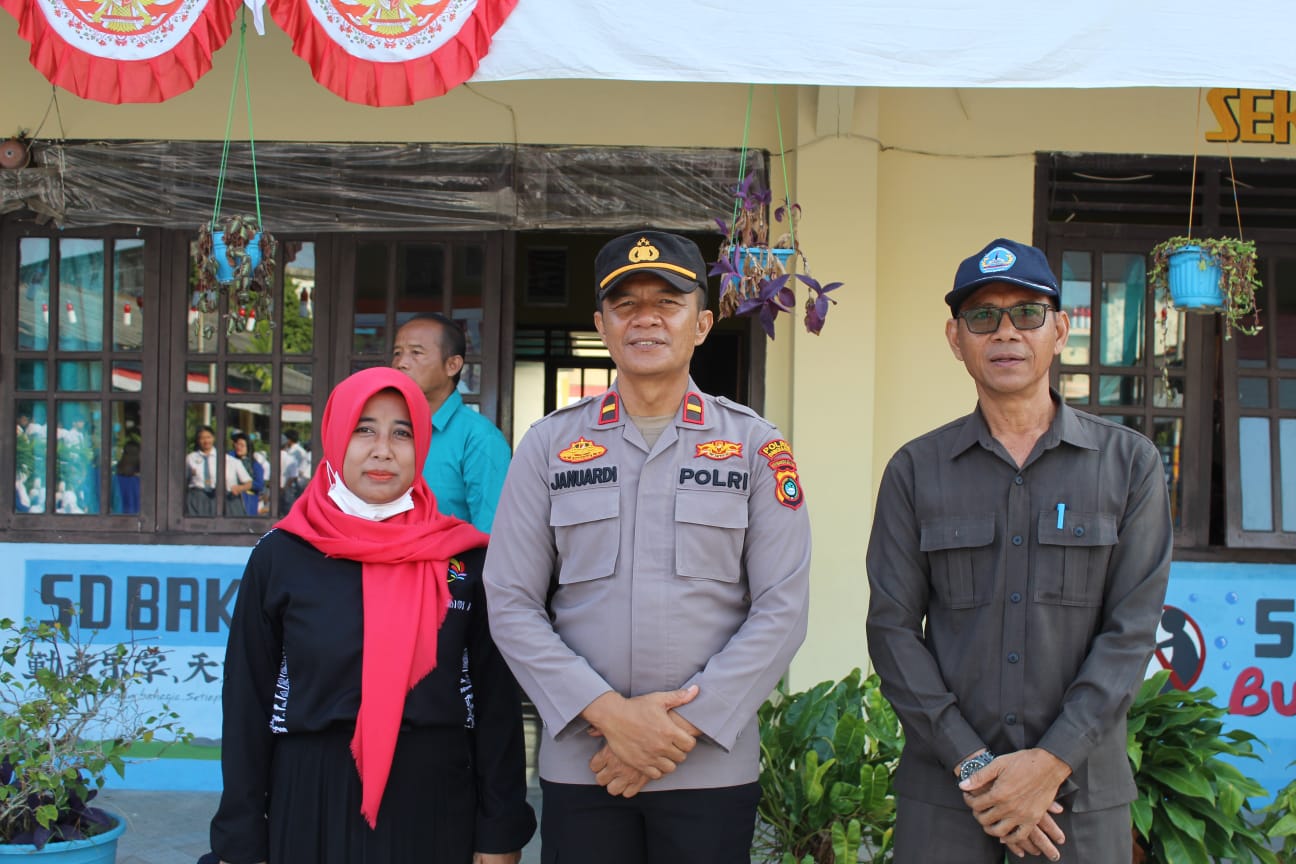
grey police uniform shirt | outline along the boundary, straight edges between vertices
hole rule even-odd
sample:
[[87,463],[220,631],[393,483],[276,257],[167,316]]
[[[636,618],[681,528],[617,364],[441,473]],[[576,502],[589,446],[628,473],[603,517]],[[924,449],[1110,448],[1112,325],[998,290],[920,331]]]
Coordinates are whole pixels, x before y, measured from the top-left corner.
[[1141,433],[1061,404],[1055,392],[1056,417],[1020,469],[990,432],[979,410],[905,445],[892,459],[882,479],[867,559],[871,593],[867,628],[871,657],[887,695],[905,726],[906,739],[895,783],[900,795],[950,807],[964,807],[952,767],[984,745],[999,754],[1040,746],[1070,765],[1073,773],[1058,791],[1068,809],[1087,812],[1128,803],[1137,794],[1126,754],[1125,717],[1154,648],[1172,553],[1172,529],[1163,464],[1157,448]]
[[602,745],[579,713],[609,689],[628,697],[698,684],[698,697],[677,711],[704,734],[678,770],[648,784],[647,790],[727,787],[758,779],[759,742],[755,714],[787,668],[807,629],[811,529],[795,461],[779,431],[749,408],[698,392],[692,381],[678,413],[651,449],[622,409],[616,389],[549,414],[529,429],[514,454],[496,515],[485,571],[492,636],[545,723],[539,758],[540,777],[556,783],[595,784],[588,762]]

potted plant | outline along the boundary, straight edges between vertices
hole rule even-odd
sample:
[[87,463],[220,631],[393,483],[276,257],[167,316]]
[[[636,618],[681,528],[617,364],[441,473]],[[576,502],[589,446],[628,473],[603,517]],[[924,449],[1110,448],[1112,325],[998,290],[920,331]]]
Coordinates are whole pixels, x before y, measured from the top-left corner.
[[876,674],[863,679],[858,667],[839,682],[825,681],[802,693],[776,692],[759,710],[761,796],[752,860],[780,864],[825,864],[862,861],[879,862],[889,860],[896,812],[891,779],[899,758],[903,735],[897,716],[881,692]]
[[1172,864],[1228,860],[1236,863],[1260,861],[1269,864],[1278,864],[1247,799],[1268,794],[1259,783],[1219,757],[1259,758],[1253,751],[1255,736],[1242,730],[1225,730],[1221,719],[1227,710],[1214,704],[1215,693],[1207,687],[1188,692],[1165,688],[1170,672],[1164,669],[1144,682],[1128,714],[1127,748],[1139,795],[1132,805],[1135,861],[1150,864]]
[[228,296],[228,305],[224,314],[228,335],[240,330],[253,331],[259,321],[273,327],[274,294],[277,242],[271,233],[263,230],[257,218],[251,215],[232,215],[218,218],[200,227],[198,237],[191,250],[193,265],[191,309],[210,314],[219,311],[221,293]]
[[80,639],[66,623],[27,620],[21,625],[7,618],[0,621],[6,639],[0,651],[0,857],[10,854],[39,855],[51,862],[67,860],[85,864],[114,861],[117,838],[125,828],[120,819],[91,805],[110,768],[124,776],[126,755],[136,743],[151,741],[158,732],[188,741],[175,713],[164,706],[155,714],[146,713],[136,704],[135,688],[155,674],[164,655],[157,647],[131,643],[99,648]]
[[818,335],[822,329],[830,306],[838,301],[827,295],[843,285],[839,282],[823,285],[809,274],[809,265],[796,238],[796,226],[801,214],[800,205],[785,200],[773,213],[774,221],[781,226],[786,223],[787,231],[778,235],[771,242],[768,209],[772,202],[772,192],[762,186],[754,172],[748,174],[734,190],[735,203],[730,221],[718,218],[715,222],[726,239],[709,273],[721,277],[720,317],[757,314],[768,337],[775,339],[774,323],[780,313],[792,311],[796,303],[793,278],[809,288],[810,294],[805,304],[805,325],[808,332]]
[[1219,312],[1224,319],[1226,340],[1234,330],[1252,336],[1260,330],[1255,293],[1262,287],[1257,274],[1255,243],[1235,237],[1201,238],[1179,236],[1170,238],[1154,246],[1150,254],[1152,265],[1148,274],[1149,285],[1159,298],[1167,298],[1176,308],[1205,312]]

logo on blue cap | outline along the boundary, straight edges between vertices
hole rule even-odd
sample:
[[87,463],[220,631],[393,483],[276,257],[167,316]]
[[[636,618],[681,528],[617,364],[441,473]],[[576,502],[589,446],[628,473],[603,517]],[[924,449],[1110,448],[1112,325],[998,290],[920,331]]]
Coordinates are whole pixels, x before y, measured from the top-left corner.
[[1011,269],[1017,260],[1015,254],[1005,248],[997,246],[992,249],[983,256],[979,263],[979,268],[981,272],[986,274],[1002,272]]

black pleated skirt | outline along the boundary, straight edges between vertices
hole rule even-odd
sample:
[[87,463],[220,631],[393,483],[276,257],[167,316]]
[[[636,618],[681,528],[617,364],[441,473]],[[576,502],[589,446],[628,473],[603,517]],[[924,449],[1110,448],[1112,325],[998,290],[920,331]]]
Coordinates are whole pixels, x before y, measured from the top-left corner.
[[438,728],[401,730],[375,830],[360,814],[361,792],[359,777],[349,748],[352,729],[278,736],[275,743],[268,824],[270,864],[472,864],[476,794],[467,730]]

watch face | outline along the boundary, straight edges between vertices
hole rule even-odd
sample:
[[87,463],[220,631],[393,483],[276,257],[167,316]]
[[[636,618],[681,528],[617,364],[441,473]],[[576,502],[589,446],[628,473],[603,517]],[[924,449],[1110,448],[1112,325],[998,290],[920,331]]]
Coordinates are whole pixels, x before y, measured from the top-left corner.
[[989,764],[993,757],[986,753],[969,759],[964,762],[960,769],[960,779],[965,780],[982,768]]

